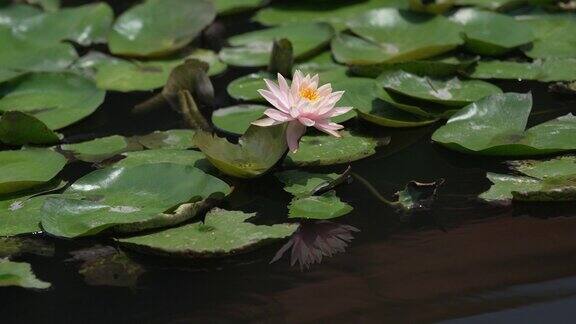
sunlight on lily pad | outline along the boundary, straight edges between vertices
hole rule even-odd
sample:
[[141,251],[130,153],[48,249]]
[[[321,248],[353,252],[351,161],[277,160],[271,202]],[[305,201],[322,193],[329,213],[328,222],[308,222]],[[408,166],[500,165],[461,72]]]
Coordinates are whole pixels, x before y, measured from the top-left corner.
[[245,222],[256,214],[249,214],[239,211],[229,211],[217,208],[210,211],[206,216],[204,222],[194,223],[141,236],[119,239],[120,244],[129,248],[155,254],[184,257],[210,258],[227,256],[250,251],[268,243],[289,237],[297,230],[299,224],[277,224],[269,226],[263,225],[257,225]]
[[[196,215],[179,214],[176,208],[183,203],[198,202],[213,196],[222,197],[230,193],[230,188],[226,183],[191,166],[169,163],[158,163],[119,167],[113,167],[94,171],[78,180],[61,195],[48,198],[43,208],[42,227],[51,235],[69,238],[94,235],[106,230],[130,232],[176,224]],[[176,214],[170,213],[176,209]]]
[[113,54],[143,57],[161,56],[171,53],[185,46],[190,42],[206,27],[212,22],[216,14],[214,6],[210,0],[148,0],[131,8],[118,17],[108,38],[110,50]]

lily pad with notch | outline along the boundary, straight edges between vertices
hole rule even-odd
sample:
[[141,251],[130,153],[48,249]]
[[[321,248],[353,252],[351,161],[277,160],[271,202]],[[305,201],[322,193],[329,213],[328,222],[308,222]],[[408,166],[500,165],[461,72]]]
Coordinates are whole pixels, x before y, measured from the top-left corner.
[[248,252],[266,244],[289,237],[297,230],[298,224],[257,225],[247,222],[248,219],[255,216],[255,214],[249,214],[238,211],[231,211],[215,208],[206,215],[204,222],[198,222],[145,235],[119,239],[119,243],[124,247],[144,252],[170,256],[200,258],[216,258]]
[[532,98],[531,94],[504,93],[490,96],[482,99],[464,108],[450,118],[445,126],[440,127],[432,136],[432,140],[450,149],[462,152],[485,155],[514,156],[542,155],[576,150],[576,117],[570,114],[554,119],[525,130],[532,105]]
[[125,137],[117,135],[99,138],[89,141],[78,143],[61,145],[61,150],[70,152],[76,159],[86,162],[100,162],[118,155],[129,149],[129,143]]

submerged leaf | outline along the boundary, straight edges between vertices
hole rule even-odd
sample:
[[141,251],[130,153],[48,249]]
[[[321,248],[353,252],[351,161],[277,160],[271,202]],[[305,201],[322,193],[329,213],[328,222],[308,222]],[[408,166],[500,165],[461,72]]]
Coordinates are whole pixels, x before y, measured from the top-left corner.
[[4,238],[0,238],[0,258],[12,257],[16,257],[25,254],[32,254],[40,256],[52,257],[55,253],[55,249],[53,244],[47,241],[41,239],[33,238],[11,237]]
[[6,259],[0,259],[0,287],[5,286],[17,286],[25,288],[44,289],[48,288],[52,285],[50,283],[39,280],[34,274],[29,263],[14,262]]
[[546,122],[525,130],[532,105],[532,94],[505,93],[487,97],[464,108],[450,118],[445,126],[439,128],[432,136],[433,140],[451,149],[467,153],[487,155],[514,156],[541,155],[576,150],[576,117],[570,114]]
[[196,144],[214,166],[224,173],[235,177],[244,178],[254,178],[262,175],[272,168],[284,155],[287,150],[287,146],[285,133],[286,129],[286,125],[280,125],[269,127],[262,127],[251,125],[244,135],[239,139],[238,144],[233,144],[225,139],[204,131],[198,131],[194,138]]
[[108,168],[95,171],[78,180],[61,195],[48,198],[44,205],[42,217],[42,227],[49,233],[55,236],[70,238],[95,235],[103,231],[131,232],[177,224],[195,216],[199,209],[203,207],[209,197],[221,197],[229,194],[231,189],[226,183],[191,166],[169,163],[158,163]]
[[173,256],[206,258],[221,257],[246,252],[255,249],[264,244],[290,236],[295,232],[298,226],[297,224],[278,224],[270,226],[256,225],[245,222],[256,214],[248,214],[238,211],[229,211],[217,208],[210,211],[203,222],[194,223],[150,234],[121,239],[118,241],[124,246],[145,252]]
[[438,189],[444,182],[443,178],[442,180],[426,183],[414,181],[410,181],[403,190],[396,193],[398,199],[396,204],[403,212],[410,212],[429,209],[436,199]]

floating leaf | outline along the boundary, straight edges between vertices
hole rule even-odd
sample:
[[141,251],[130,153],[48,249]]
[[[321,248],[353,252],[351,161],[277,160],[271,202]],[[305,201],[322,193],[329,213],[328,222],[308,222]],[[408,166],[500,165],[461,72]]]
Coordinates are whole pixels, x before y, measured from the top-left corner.
[[454,4],[454,0],[436,0],[432,1],[422,0],[409,0],[410,9],[415,11],[439,14],[443,13],[451,9]]
[[197,203],[212,196],[224,196],[230,192],[230,187],[224,182],[193,167],[170,163],[158,163],[101,169],[88,174],[76,182],[59,197],[52,197],[47,200],[43,208],[42,225],[47,232],[56,236],[70,238],[84,236],[95,235],[105,230],[128,232],[176,224],[195,216],[197,206],[185,206],[186,210],[175,209],[181,204],[189,202]]
[[361,118],[379,125],[389,127],[415,127],[430,124],[436,121],[436,118],[432,118],[417,116],[398,109],[389,103],[380,99],[383,94],[384,90],[378,88],[376,81],[372,79],[360,78],[351,78],[349,79],[334,83],[334,88],[343,89],[346,91],[339,104],[341,106],[347,106],[354,107]]
[[398,199],[396,204],[403,212],[410,212],[429,209],[436,199],[437,197],[437,189],[443,184],[444,180],[427,183],[412,181],[408,182],[404,189],[396,193]]
[[192,166],[194,166],[206,172],[205,166],[207,162],[203,153],[191,150],[167,149],[152,149],[154,150],[149,150],[124,153],[125,158],[115,164],[118,166],[134,166],[144,164],[167,163],[171,163]]
[[0,142],[10,145],[41,144],[53,144],[61,141],[58,135],[47,127],[44,123],[33,116],[19,111],[9,111],[2,114],[0,118]]
[[106,246],[97,246],[86,249],[71,252],[73,260],[83,261],[78,272],[84,277],[84,281],[89,285],[96,286],[135,287],[139,278],[145,271],[142,266],[130,259],[126,253],[119,251],[112,247]]
[[61,146],[62,150],[69,151],[74,155],[76,159],[87,162],[99,162],[117,155],[127,150],[129,145],[125,137],[117,135],[100,138],[85,142],[72,144],[66,144]]
[[72,45],[64,43],[58,43],[40,44],[21,39],[15,36],[9,29],[0,26],[0,42],[3,48],[0,52],[0,61],[2,64],[0,71],[4,75],[3,80],[8,80],[13,78],[15,74],[30,71],[36,72],[51,71],[62,71],[72,64],[78,57],[76,51]]
[[447,55],[442,55],[440,56],[415,61],[396,63],[386,63],[370,65],[356,65],[351,67],[352,72],[357,75],[374,78],[378,77],[383,71],[390,71],[403,70],[403,71],[419,75],[426,75],[432,77],[447,77],[464,71],[476,62],[478,58]]
[[70,73],[33,73],[0,85],[0,112],[7,111],[21,111],[31,115],[43,122],[51,129],[59,129],[74,123],[93,113],[104,100],[105,92],[96,88],[93,82],[78,75]]
[[309,196],[302,198],[296,198],[289,204],[289,218],[297,218],[319,220],[327,220],[343,216],[351,212],[354,209],[349,205],[342,201],[336,196],[334,191],[331,191],[320,196]]
[[274,40],[287,38],[292,44],[293,48],[293,54],[295,59],[301,59],[316,52],[329,42],[333,35],[333,30],[329,25],[320,23],[303,23],[283,26],[260,30],[234,36],[228,40],[232,47],[225,47],[220,53],[221,60],[230,65],[248,67],[254,67],[265,66],[269,63],[273,42]]
[[135,91],[144,91],[151,90],[163,87],[166,83],[173,68],[183,63],[186,59],[190,59],[194,58],[205,62],[209,64],[208,75],[215,75],[220,73],[226,69],[226,65],[219,61],[218,57],[214,52],[204,49],[195,49],[192,53],[183,58],[149,61],[126,60],[118,58],[110,57],[100,53],[92,53],[82,58],[78,66],[85,69],[89,68],[94,70],[93,77],[98,87],[102,89],[126,92]]
[[576,59],[547,59],[545,60],[539,60],[531,62],[497,61],[481,61],[477,64],[469,75],[473,78],[486,79],[508,79],[531,80],[536,80],[544,82],[559,81],[569,81],[576,80]]
[[422,77],[402,71],[387,71],[382,73],[378,79],[379,84],[388,90],[422,100],[425,100],[451,106],[462,106],[476,101],[487,96],[503,92],[496,86],[486,82],[477,80],[461,80],[455,77],[449,79],[445,78],[438,78]]
[[330,1],[295,1],[277,4],[259,11],[256,15],[254,19],[258,22],[265,25],[281,25],[298,23],[323,22],[331,24],[335,29],[340,30],[346,29],[346,22],[353,18],[359,14],[371,9],[382,7],[408,8],[405,0],[372,0],[356,2],[337,0]]
[[66,163],[65,157],[60,154],[48,149],[27,149],[16,151],[0,151],[0,165],[2,165],[2,172],[0,172],[0,195],[19,191],[31,188],[45,183],[49,181],[53,178],[62,170]]
[[288,170],[274,174],[285,185],[283,189],[298,198],[316,194],[318,191],[333,187],[335,183],[343,180],[343,177],[347,177],[347,171],[343,174],[338,174],[334,173],[326,174],[311,173],[297,170]]
[[507,9],[523,4],[526,1],[518,0],[455,0],[455,5],[462,6],[474,6],[488,9],[493,10],[504,11]]
[[37,4],[42,7],[45,11],[47,11],[51,12],[59,10],[60,6],[61,5],[60,0],[29,0],[26,2]]
[[480,195],[480,199],[491,202],[526,201],[546,202],[553,201],[576,201],[576,158],[573,156],[566,156],[544,161],[529,160],[510,162],[512,169],[525,175],[511,175],[488,173],[487,177],[493,184],[489,190]]
[[294,233],[299,225],[295,224],[278,224],[270,226],[254,225],[245,221],[256,214],[248,214],[238,211],[229,211],[216,208],[208,213],[204,221],[145,235],[122,239],[118,241],[126,247],[149,252],[173,256],[206,258],[227,256],[249,251],[270,242],[288,237]]
[[239,139],[238,144],[233,144],[226,140],[208,132],[200,131],[196,133],[194,140],[200,149],[214,166],[224,173],[235,177],[244,178],[251,178],[261,176],[269,170],[280,160],[287,150],[287,146],[285,132],[285,125],[279,125],[271,127],[262,127],[251,125],[244,135]]
[[143,57],[152,56],[159,56],[176,51],[189,43],[207,26],[212,22],[215,17],[216,12],[211,0],[149,0],[134,6],[117,18],[109,37],[109,50],[114,54]]
[[9,27],[31,17],[44,13],[37,7],[24,4],[6,4],[2,3],[0,7],[0,26]]
[[360,61],[346,59],[343,55],[335,54],[337,60],[343,63],[356,64],[411,61],[435,56],[449,51],[463,43],[460,34],[461,27],[442,16],[436,16],[388,8],[383,8],[369,11],[348,22],[350,29],[365,40],[364,42],[352,41],[344,38],[345,44],[352,47],[351,51],[367,49],[368,53],[359,52],[359,57],[370,56]]
[[218,129],[235,134],[244,134],[252,122],[261,118],[264,112],[269,107],[258,105],[239,105],[235,106],[218,109],[212,113],[212,122]]
[[100,2],[71,8],[70,6],[57,11],[44,13],[15,21],[9,26],[16,37],[33,43],[54,44],[64,40],[69,40],[85,46],[95,43],[101,43],[105,42],[111,26],[113,18],[113,12],[108,4]]
[[569,114],[533,127],[525,131],[532,104],[532,94],[505,93],[487,97],[464,108],[450,118],[445,126],[438,129],[432,136],[433,140],[451,149],[467,153],[473,153],[485,155],[520,156],[546,154],[568,151],[576,149],[576,117]]
[[238,100],[249,101],[259,101],[264,102],[264,98],[261,97],[257,90],[266,88],[264,78],[271,79],[275,78],[269,73],[260,71],[262,72],[252,73],[234,80],[227,85],[227,91],[231,97]]
[[342,138],[338,138],[327,135],[306,135],[301,138],[299,149],[296,153],[289,153],[285,162],[286,165],[309,166],[331,165],[336,164],[347,163],[365,158],[374,154],[377,147],[388,143],[388,139],[377,139],[353,134],[347,131],[341,131]]
[[213,0],[218,15],[224,15],[235,14],[241,12],[251,10],[260,7],[266,3],[266,0]]
[[465,41],[465,46],[471,51],[483,55],[501,55],[519,46],[530,43],[535,39],[534,35],[531,30],[517,21],[512,17],[502,14],[481,10],[469,8],[465,8],[457,11],[450,19],[462,25]]
[[11,236],[32,233],[42,231],[39,225],[40,221],[41,210],[47,196],[39,196],[37,197],[22,197],[0,201],[0,236]]
[[29,263],[19,262],[15,262],[4,259],[5,260],[0,259],[0,286],[17,286],[26,288],[43,289],[49,288],[52,284],[39,280],[33,273]]
[[137,136],[135,138],[143,147],[150,149],[187,149],[196,147],[193,141],[195,131],[188,129],[171,129],[173,130],[161,131],[156,131],[147,135]]
[[571,15],[566,16],[560,15],[543,15],[541,16],[526,16],[517,18],[527,27],[524,28],[530,28],[534,32],[536,39],[531,45],[524,48],[524,52],[528,57],[535,58],[576,58],[576,34],[572,32],[576,29],[576,22]]

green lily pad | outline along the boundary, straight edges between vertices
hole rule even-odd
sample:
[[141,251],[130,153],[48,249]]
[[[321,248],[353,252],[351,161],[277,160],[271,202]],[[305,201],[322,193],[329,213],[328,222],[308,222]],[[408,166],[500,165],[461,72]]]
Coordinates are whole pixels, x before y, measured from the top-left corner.
[[374,79],[358,78],[348,78],[350,79],[334,83],[334,88],[345,89],[346,92],[339,103],[340,106],[350,106],[355,108],[361,118],[379,125],[389,127],[415,127],[430,124],[435,122],[438,118],[426,118],[408,113],[398,109],[386,101],[380,100],[379,96],[383,90],[377,87],[377,83]]
[[387,144],[388,140],[379,139],[353,134],[347,131],[341,131],[341,138],[327,135],[306,135],[301,138],[298,151],[295,153],[290,152],[285,161],[285,165],[308,166],[313,166],[330,165],[347,163],[365,158],[376,153],[376,148],[381,145]]
[[450,55],[443,55],[439,56],[415,61],[396,63],[386,63],[370,65],[359,65],[351,66],[351,71],[356,75],[373,78],[377,78],[382,72],[387,71],[403,70],[403,71],[419,75],[425,75],[433,77],[446,77],[454,75],[464,71],[476,62],[478,58],[472,57],[465,57]]
[[258,8],[262,6],[266,3],[266,0],[213,0],[218,15],[224,15],[235,14],[240,12],[247,11]]
[[125,137],[117,135],[105,137],[81,143],[67,144],[61,146],[62,150],[69,151],[74,155],[76,159],[87,162],[99,162],[117,155],[127,150],[129,145]]
[[454,15],[450,18],[463,26],[463,30],[466,48],[475,53],[483,55],[501,55],[515,48],[532,42],[535,38],[530,28],[517,21],[512,17],[502,14],[481,10],[468,8],[458,10]]
[[125,158],[115,164],[115,166],[121,167],[134,166],[144,164],[167,163],[171,163],[192,166],[196,167],[206,172],[207,170],[202,166],[209,162],[207,162],[203,153],[198,151],[174,149],[155,149],[151,150],[128,152],[124,153]]
[[272,49],[273,41],[277,39],[287,38],[292,43],[294,59],[302,59],[313,54],[318,51],[328,43],[332,37],[334,32],[330,25],[321,23],[302,23],[271,28],[247,33],[234,36],[228,39],[229,42],[232,47],[225,47],[220,53],[221,60],[230,65],[246,67],[255,67],[266,66],[269,62]]
[[455,5],[462,6],[472,6],[484,8],[497,11],[504,11],[507,9],[521,5],[526,2],[522,0],[455,0]]
[[537,60],[533,62],[496,61],[480,61],[468,75],[473,78],[486,79],[508,79],[531,80],[536,80],[544,82],[561,81],[571,81],[576,80],[576,59],[547,59],[543,60]]
[[31,265],[29,263],[8,261],[7,259],[0,259],[0,286],[17,286],[26,288],[43,289],[49,288],[52,284],[39,280],[32,271]]
[[14,3],[16,4],[4,4],[0,5],[0,26],[9,27],[22,21],[26,19],[43,13],[43,11],[36,7],[24,4]]
[[57,11],[44,13],[26,18],[17,20],[9,26],[16,37],[34,43],[52,44],[65,40],[69,40],[85,46],[95,43],[101,43],[105,42],[111,26],[113,18],[113,12],[109,5],[105,3],[95,3],[76,7],[68,7]]
[[226,65],[219,61],[218,57],[214,52],[204,49],[195,49],[191,54],[183,58],[179,58],[163,60],[147,61],[126,60],[118,58],[110,57],[100,53],[94,53],[82,58],[80,63],[76,64],[81,68],[85,69],[89,68],[94,70],[92,74],[98,88],[102,89],[126,92],[151,90],[163,87],[166,83],[173,68],[181,64],[187,59],[195,58],[203,61],[209,64],[208,75],[217,75],[226,69]]
[[324,220],[331,219],[343,216],[349,213],[353,210],[353,207],[342,201],[336,196],[334,191],[331,191],[320,196],[309,196],[302,198],[297,198],[292,201],[289,206],[289,218],[296,218],[318,220]]
[[[369,11],[348,22],[348,25],[352,32],[370,43],[352,42],[345,39],[348,46],[354,45],[350,50],[363,50],[367,46],[368,53],[356,53],[360,58],[370,54],[364,61],[372,61],[368,63],[402,62],[428,58],[447,52],[455,48],[463,42],[460,36],[461,27],[443,17],[388,8],[383,8]],[[355,64],[367,64],[342,59],[342,55],[335,53],[337,60],[344,63]]]
[[449,119],[446,125],[440,128],[433,134],[432,139],[436,142],[451,149],[467,153],[487,155],[514,156],[538,155],[562,152],[576,149],[576,117],[569,114],[525,130],[532,105],[532,99],[531,94],[506,93],[490,96],[482,99],[475,103],[465,107]]
[[134,6],[118,17],[109,36],[109,50],[114,54],[144,57],[164,55],[175,51],[187,45],[206,27],[212,22],[216,15],[216,11],[211,1],[207,0],[149,0]]
[[40,225],[41,210],[47,196],[42,196],[32,197],[28,196],[26,197],[22,197],[0,201],[0,236],[13,236],[23,234],[27,234],[41,231]]
[[0,117],[0,142],[10,145],[41,144],[53,144],[59,142],[60,140],[58,135],[47,127],[44,123],[33,116],[19,111],[9,111],[4,113]]
[[52,12],[55,11],[59,10],[61,4],[60,0],[28,0],[27,2],[29,3],[36,4],[40,6],[46,11]]
[[523,49],[524,53],[529,57],[534,58],[576,58],[576,34],[573,33],[576,27],[576,19],[571,15],[543,15],[539,16],[529,16],[519,17],[518,20],[524,24],[525,28],[529,28],[533,30],[536,38],[532,44]]
[[243,136],[239,139],[238,144],[233,144],[226,140],[208,132],[200,131],[197,132],[194,139],[196,144],[214,166],[224,173],[235,177],[244,178],[251,178],[260,176],[264,174],[269,170],[280,160],[287,150],[286,135],[286,126],[284,124],[268,127],[250,126]]
[[[424,122],[427,120],[436,120],[440,118],[448,118],[459,110],[459,107],[446,106],[432,102],[420,100],[406,96],[382,89],[378,89],[376,96],[379,99],[388,103],[397,108],[410,114],[423,117],[415,120],[412,116],[408,121],[412,120],[413,121]],[[373,106],[383,105],[373,101]],[[397,117],[396,120],[402,120]]]
[[284,185],[284,190],[297,198],[300,198],[313,195],[319,190],[327,187],[342,177],[343,175],[334,173],[326,174],[312,173],[296,170],[288,170],[274,174]]
[[437,0],[433,1],[419,0],[409,0],[410,9],[414,11],[430,13],[436,14],[440,14],[445,12],[451,9],[454,4],[454,0]]
[[258,105],[239,105],[235,106],[218,109],[212,113],[212,122],[218,129],[235,134],[244,134],[252,122],[261,118],[264,112],[269,107]]
[[[191,166],[169,163],[158,163],[108,168],[95,171],[78,180],[60,196],[47,199],[43,207],[42,226],[51,235],[68,238],[95,235],[105,230],[120,232],[130,232],[180,223],[195,215],[197,211],[193,206],[191,211],[188,205],[193,205],[214,196],[224,196],[230,192],[230,188],[226,183]],[[178,206],[186,208],[182,210]]]
[[65,157],[60,154],[48,149],[28,149],[16,151],[0,151],[0,165],[2,165],[2,171],[0,174],[0,195],[16,192],[38,186],[47,182],[53,178],[62,170],[66,163]]
[[488,173],[487,177],[493,184],[489,190],[481,194],[480,199],[491,202],[528,201],[544,202],[553,201],[572,201],[576,200],[576,158],[573,156],[565,156],[549,160],[541,161],[534,160],[516,161],[509,163],[512,169],[524,175],[511,175]]
[[21,111],[31,115],[43,122],[51,129],[59,129],[74,123],[93,113],[104,100],[105,92],[96,88],[93,82],[81,76],[70,73],[33,73],[10,81],[0,85],[0,112],[7,111]]
[[190,129],[171,129],[173,130],[161,131],[156,131],[147,135],[137,136],[135,138],[141,145],[148,149],[184,149],[195,148],[196,146],[193,141],[195,131]]
[[496,86],[486,82],[478,80],[461,80],[455,77],[449,79],[445,78],[437,78],[423,77],[402,71],[388,71],[381,74],[378,80],[379,84],[388,90],[422,100],[430,101],[450,106],[462,106],[476,101],[487,96],[503,92]]
[[0,26],[0,39],[3,49],[0,53],[0,62],[2,62],[0,69],[3,80],[8,80],[21,73],[30,71],[34,72],[53,71],[62,71],[71,65],[78,57],[76,51],[72,45],[64,43],[57,43],[41,44],[18,38],[8,28]]
[[278,224],[270,226],[254,225],[245,221],[256,214],[249,214],[238,211],[229,211],[221,209],[213,209],[206,216],[204,222],[199,222],[146,235],[122,239],[119,239],[120,244],[129,248],[160,254],[173,256],[207,258],[221,257],[249,251],[268,243],[288,237],[294,233],[299,225],[295,224]]
[[406,0],[378,0],[356,1],[331,0],[329,1],[294,1],[277,4],[261,10],[255,15],[254,20],[262,24],[272,26],[298,23],[319,22],[323,22],[331,24],[337,30],[342,30],[346,29],[346,22],[353,18],[359,14],[371,9],[382,7],[408,8]]

